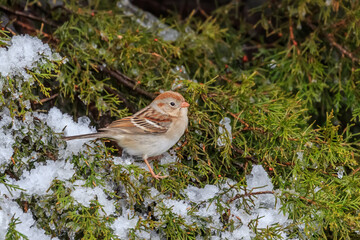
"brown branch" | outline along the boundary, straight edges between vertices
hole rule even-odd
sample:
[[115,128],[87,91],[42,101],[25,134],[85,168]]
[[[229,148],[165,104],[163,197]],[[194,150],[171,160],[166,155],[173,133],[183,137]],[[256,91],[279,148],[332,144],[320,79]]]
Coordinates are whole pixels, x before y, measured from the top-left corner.
[[360,172],[360,167],[356,169],[352,172],[351,176],[352,175],[355,175],[359,170]]
[[17,19],[16,24],[17,24],[26,29],[36,33],[42,35],[50,40],[52,40],[56,42],[57,44],[59,41],[59,40],[51,35],[39,30],[38,30],[31,26],[25,23],[18,20]]
[[101,67],[103,66],[97,66],[98,70],[102,71],[108,74],[112,77],[116,79],[119,83],[125,86],[134,90],[140,94],[145,96],[151,99],[153,99],[156,97],[153,93],[147,92],[147,91],[140,88],[134,83],[136,82],[118,71],[114,71],[107,68]]
[[3,26],[3,23],[2,25],[3,22],[0,22],[0,26],[2,30],[4,30],[8,31],[14,36],[18,35],[17,34],[14,30],[10,29],[12,28],[7,25],[10,23],[8,23]]
[[332,46],[336,47],[342,54],[347,56],[354,62],[360,62],[360,59],[356,57],[348,50],[347,49],[336,42],[333,34],[331,33],[327,33],[326,36]]
[[55,98],[60,94],[57,93],[47,98],[43,99],[42,98],[39,102],[35,101],[34,104],[42,104]]
[[294,36],[293,29],[292,25],[289,26],[290,40],[292,41],[293,45],[297,46],[298,45],[297,41],[296,41]]
[[318,204],[314,201],[310,199],[300,196],[299,197],[299,198],[313,205],[317,205]]
[[295,47],[297,51],[297,53],[299,56],[301,52],[300,51],[299,46],[298,48],[298,43],[295,39],[293,31],[293,26],[291,25],[291,21],[290,23],[289,29],[290,35],[290,39],[292,42],[292,43]]
[[56,27],[59,26],[50,20],[45,19],[40,17],[38,17],[30,13],[26,13],[21,11],[15,10],[13,10],[5,6],[1,5],[0,4],[0,9],[1,9],[5,11],[9,12],[15,15],[25,17],[34,20],[42,22],[52,26]]
[[[360,59],[354,56],[349,50],[342,46],[338,43],[335,40],[334,34],[332,33],[323,33],[331,45],[338,49],[342,54],[347,56],[348,57],[354,62],[360,62]],[[317,28],[311,21],[310,19],[307,19],[306,23],[312,30],[316,30]],[[339,22],[339,24],[344,24],[341,22]]]
[[293,166],[296,164],[292,162],[286,162],[284,163],[276,163],[279,165],[284,167]]
[[340,27],[344,27],[342,26],[346,25],[347,21],[346,19],[343,19],[338,22],[331,25],[331,29],[337,28]]
[[[258,159],[250,155],[246,155],[242,157],[244,157],[244,158],[252,161],[256,163],[260,162],[259,161]],[[236,152],[242,155],[246,154],[245,153],[245,151],[236,147],[233,145],[230,147]]]
[[121,94],[117,91],[107,86],[104,86],[104,88],[107,92],[112,94],[118,97],[118,99],[122,101],[129,110],[132,113],[136,113],[137,111],[135,107],[126,99],[126,97]]
[[230,203],[237,199],[241,198],[246,197],[257,195],[270,194],[274,194],[274,191],[261,191],[259,192],[252,192],[241,194],[236,194],[234,197],[227,201],[227,203]]
[[[228,112],[231,116],[238,120],[238,121],[245,126],[241,131],[256,131],[262,134],[266,134],[267,132],[264,130],[260,128],[256,127],[250,127],[250,125],[243,120],[239,118],[239,116],[233,113],[229,112]],[[274,136],[273,135],[272,133],[268,133],[270,136]]]
[[132,82],[136,84],[136,81],[128,77],[122,73],[118,70],[115,70],[115,72],[125,79],[130,82]]

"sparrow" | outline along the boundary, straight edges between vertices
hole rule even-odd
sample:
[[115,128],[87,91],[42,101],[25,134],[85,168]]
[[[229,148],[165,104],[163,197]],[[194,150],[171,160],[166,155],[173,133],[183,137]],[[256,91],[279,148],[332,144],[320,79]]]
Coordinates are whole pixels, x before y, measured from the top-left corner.
[[171,91],[166,91],[155,98],[151,104],[131,116],[114,121],[105,128],[99,129],[99,132],[95,133],[72,136],[66,136],[62,138],[67,141],[76,139],[99,138],[108,138],[113,140],[128,153],[135,156],[141,156],[149,169],[149,171],[153,178],[158,179],[166,178],[168,176],[161,176],[161,171],[159,174],[155,174],[148,161],[148,158],[160,155],[170,149],[173,145],[177,143],[180,138],[184,133],[188,125],[188,118],[187,114],[189,105],[181,94]]

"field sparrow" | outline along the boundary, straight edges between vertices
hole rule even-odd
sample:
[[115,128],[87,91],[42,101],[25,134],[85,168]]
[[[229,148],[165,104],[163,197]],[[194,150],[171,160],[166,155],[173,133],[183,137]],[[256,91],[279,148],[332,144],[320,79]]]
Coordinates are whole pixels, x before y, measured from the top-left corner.
[[62,139],[67,140],[93,138],[109,138],[115,140],[118,144],[122,148],[131,155],[142,156],[151,174],[156,179],[160,179],[168,176],[161,176],[160,173],[156,175],[153,171],[147,159],[149,157],[158,156],[165,152],[175,144],[184,133],[188,125],[188,119],[187,114],[189,105],[181,94],[171,91],[167,91],[156,97],[151,104],[133,115],[113,122],[105,128],[99,129],[99,132],[95,133],[73,136],[68,136]]

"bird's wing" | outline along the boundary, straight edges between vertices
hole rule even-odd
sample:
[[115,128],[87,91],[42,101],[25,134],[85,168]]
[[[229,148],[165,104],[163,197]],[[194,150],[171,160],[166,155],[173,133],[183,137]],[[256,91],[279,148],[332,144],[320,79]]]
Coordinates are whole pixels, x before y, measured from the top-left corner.
[[126,134],[156,134],[163,133],[167,132],[172,122],[172,118],[165,114],[160,113],[151,107],[146,107],[132,116],[117,120],[113,122],[105,128],[99,130],[103,131],[107,131],[118,130]]

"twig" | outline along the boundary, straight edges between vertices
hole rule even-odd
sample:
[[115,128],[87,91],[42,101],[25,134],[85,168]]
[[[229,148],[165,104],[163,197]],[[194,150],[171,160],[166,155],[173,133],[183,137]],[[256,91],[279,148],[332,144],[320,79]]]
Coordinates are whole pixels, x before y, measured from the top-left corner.
[[47,98],[41,99],[39,102],[35,101],[34,104],[40,104],[41,103],[42,104],[55,98],[60,94],[57,93]]
[[[239,116],[233,113],[229,112],[228,112],[230,115],[236,119],[241,122],[241,124],[245,125],[245,127],[240,131],[256,131],[262,134],[266,134],[267,132],[264,130],[260,128],[256,127],[250,127],[250,125],[243,120],[239,118]],[[267,133],[271,136],[273,136],[272,133]]]
[[107,92],[112,94],[118,97],[125,105],[129,110],[132,113],[136,113],[137,111],[135,107],[121,94],[117,91],[107,86],[104,86],[104,88]]
[[349,51],[347,49],[336,42],[333,34],[331,33],[326,34],[326,35],[331,45],[332,45],[338,49],[342,54],[347,56],[354,62],[360,62],[360,59],[356,57]]
[[[259,161],[258,159],[250,155],[245,155],[244,158],[252,161],[256,163],[260,162]],[[236,147],[233,145],[230,147],[236,152],[242,155],[244,155],[245,151]]]
[[289,26],[290,40],[292,41],[293,45],[297,46],[298,45],[297,41],[296,41],[294,36],[293,29],[292,25]]
[[289,166],[293,166],[296,164],[291,162],[286,162],[284,163],[277,163],[278,165],[286,167]]
[[11,22],[9,22],[3,26],[3,22],[0,22],[0,26],[2,29],[3,31],[4,29],[8,31],[14,36],[18,35],[17,34],[13,29],[12,31],[11,27],[8,27],[8,24]]
[[205,18],[209,18],[209,16],[202,8],[200,2],[200,0],[196,0],[196,6],[197,4],[196,11],[199,11]]
[[[347,49],[336,42],[335,39],[334,35],[331,33],[324,33],[325,36],[328,40],[330,44],[339,50],[342,54],[347,56],[348,57],[354,62],[360,62],[360,59],[356,57]],[[312,30],[316,30],[317,27],[309,20],[311,19],[307,19],[306,23]],[[343,24],[343,22],[339,22],[339,24]]]
[[[228,112],[230,115],[242,123],[242,124],[246,126],[240,130],[239,131],[239,132],[244,131],[254,131],[259,132],[259,133],[264,135],[267,134],[271,137],[274,136],[273,133],[267,131],[258,127],[250,127],[250,125],[243,120],[239,118],[239,114],[235,114],[230,112]],[[294,141],[298,141],[298,139],[296,138],[288,137],[287,140]]]
[[274,191],[262,191],[258,192],[252,192],[241,194],[236,194],[234,197],[227,201],[227,203],[230,203],[237,199],[245,197],[257,195],[270,194],[274,194]]
[[355,175],[359,170],[360,172],[360,167],[356,169],[352,172],[351,176],[352,175]]
[[15,22],[22,27],[26,29],[37,33],[37,34],[41,34],[42,35],[50,40],[54,40],[55,42],[59,42],[59,40],[51,35],[39,30],[38,30],[31,26],[25,23],[18,20]]
[[5,6],[1,5],[0,4],[0,9],[2,9],[3,10],[19,16],[25,17],[33,20],[40,21],[52,26],[57,27],[58,25],[51,21],[40,17],[38,17],[30,13],[26,13],[21,11],[15,10],[15,11]]
[[154,99],[156,96],[152,93],[146,91],[142,89],[137,86],[136,85],[133,80],[121,73],[111,70],[107,68],[101,67],[103,66],[98,66],[98,69],[108,74],[114,78],[121,84],[136,91],[137,92],[151,99]]
[[290,35],[290,39],[292,42],[292,43],[295,47],[297,51],[297,53],[299,56],[301,52],[300,51],[299,46],[298,48],[298,43],[295,39],[293,31],[293,26],[291,25],[291,21],[290,23],[289,29]]
[[318,204],[314,201],[310,199],[300,196],[299,197],[299,198],[313,205],[317,205]]
[[136,83],[135,80],[132,79],[128,77],[122,73],[118,70],[115,70],[115,72],[128,81],[135,83]]
[[343,19],[338,22],[331,25],[331,29],[332,29],[344,26],[345,25],[347,21],[344,19]]

